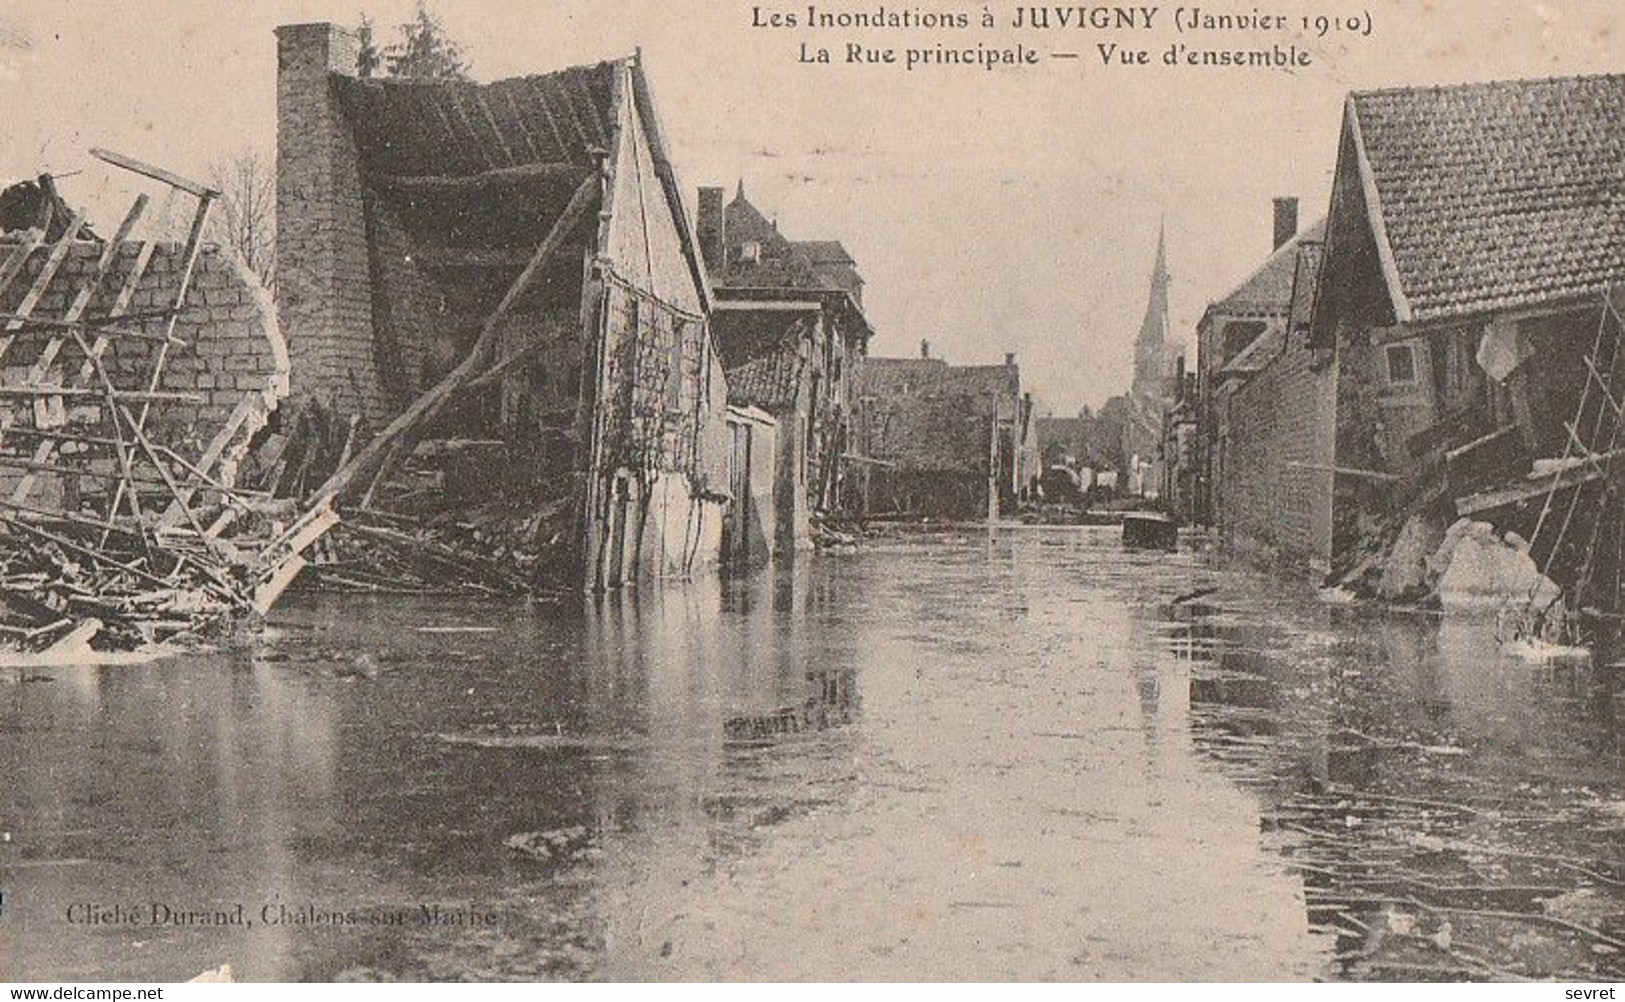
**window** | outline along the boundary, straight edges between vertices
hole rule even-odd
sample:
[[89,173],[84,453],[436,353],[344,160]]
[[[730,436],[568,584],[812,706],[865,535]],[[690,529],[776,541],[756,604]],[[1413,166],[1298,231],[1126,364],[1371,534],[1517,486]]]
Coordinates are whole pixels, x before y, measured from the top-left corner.
[[740,252],[740,257],[743,262],[754,263],[761,261],[762,246],[760,242],[756,241],[746,241],[741,245]]
[[1392,385],[1411,384],[1416,382],[1417,376],[1414,351],[1411,345],[1389,345],[1385,352],[1388,382]]

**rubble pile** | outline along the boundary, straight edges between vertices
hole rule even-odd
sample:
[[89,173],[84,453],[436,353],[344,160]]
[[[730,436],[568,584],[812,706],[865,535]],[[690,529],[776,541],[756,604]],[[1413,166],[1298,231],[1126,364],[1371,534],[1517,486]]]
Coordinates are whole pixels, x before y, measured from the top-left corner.
[[210,548],[182,538],[143,539],[122,530],[105,543],[91,518],[63,516],[27,520],[5,517],[0,529],[0,647],[27,653],[78,653],[93,651],[134,651],[148,646],[200,638],[219,630],[252,609],[254,589],[253,552],[224,541]]
[[498,501],[473,509],[443,510],[417,518],[375,509],[344,509],[342,522],[317,546],[304,583],[311,588],[385,593],[436,593],[455,591],[535,597],[548,591],[549,567],[562,557],[570,520],[562,502],[541,509]]
[[105,150],[92,150],[97,159],[196,200],[187,241],[169,241],[145,219],[149,196],[138,195],[112,239],[99,239],[45,177],[0,191],[0,656],[84,659],[204,636],[267,609],[304,564],[301,554],[332,522],[326,508],[306,511],[237,486],[237,462],[288,391],[288,361],[267,290],[230,255],[203,241],[217,192],[156,167]]

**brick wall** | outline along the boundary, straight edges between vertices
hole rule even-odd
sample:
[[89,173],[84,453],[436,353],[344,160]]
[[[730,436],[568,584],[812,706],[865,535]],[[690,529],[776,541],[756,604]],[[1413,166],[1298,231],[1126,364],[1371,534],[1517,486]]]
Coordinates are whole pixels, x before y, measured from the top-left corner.
[[387,418],[390,406],[375,363],[372,279],[367,240],[367,223],[357,149],[329,80],[330,72],[354,74],[358,42],[350,32],[331,24],[303,24],[278,27],[278,153],[277,158],[278,306],[293,365],[292,382],[295,395],[331,399],[341,410],[361,412],[379,424]]
[[1332,463],[1335,378],[1330,366],[1317,367],[1317,357],[1295,335],[1282,355],[1219,403],[1227,419],[1217,473],[1218,521],[1228,543],[1240,550],[1261,550],[1288,563],[1325,570],[1330,560],[1332,474],[1323,468]]
[[[147,424],[155,439],[190,457],[202,453],[245,397],[258,394],[264,405],[259,415],[239,432],[239,445],[261,425],[264,415],[288,393],[289,361],[269,294],[230,254],[209,246],[201,252],[174,333],[183,344],[168,347],[160,390],[196,394],[198,401],[154,403]],[[170,308],[182,274],[183,248],[175,243],[156,243],[125,310],[131,316]],[[95,272],[104,244],[77,242],[32,310],[36,319],[60,318]],[[101,358],[118,388],[146,390],[159,346],[152,341],[114,335]],[[8,386],[25,385],[33,378],[32,368],[58,331],[31,328],[18,335],[0,362],[0,382]],[[137,263],[139,246],[132,242],[120,248],[106,276],[82,313],[85,318],[106,317]],[[71,337],[63,342],[52,366],[38,378],[41,385],[93,385],[78,382],[85,356]],[[0,311],[14,312],[41,272],[49,249],[37,249],[0,300]],[[18,428],[33,425],[31,399],[0,399],[0,405]],[[82,402],[69,415],[89,422],[106,418],[98,408]],[[124,321],[122,327],[157,334],[164,328],[162,320]],[[15,436],[7,451],[22,450],[24,436]],[[10,253],[9,244],[0,241],[0,258]]]

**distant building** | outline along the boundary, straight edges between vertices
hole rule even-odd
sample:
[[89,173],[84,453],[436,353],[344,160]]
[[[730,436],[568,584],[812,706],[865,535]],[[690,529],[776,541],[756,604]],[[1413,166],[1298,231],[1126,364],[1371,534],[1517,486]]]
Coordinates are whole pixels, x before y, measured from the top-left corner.
[[1135,343],[1135,369],[1130,393],[1110,399],[1102,408],[1102,415],[1121,428],[1122,477],[1118,485],[1128,493],[1151,498],[1159,497],[1162,481],[1163,414],[1174,398],[1175,371],[1181,348],[1170,339],[1169,294],[1171,279],[1167,266],[1166,231],[1159,231],[1158,245],[1149,288],[1146,310]]
[[747,199],[742,185],[726,205],[722,188],[700,188],[696,229],[716,299],[715,336],[734,405],[758,407],[778,420],[778,518],[774,549],[783,554],[810,546],[810,516],[817,511],[855,510],[860,504],[865,470],[852,445],[857,401],[852,374],[873,333],[862,310],[863,280],[850,253],[837,241],[791,241]]
[[1022,392],[1016,356],[1007,353],[1004,365],[954,366],[929,354],[929,346],[923,344],[920,358],[866,358],[859,371],[865,421],[862,441],[865,454],[873,460],[865,509],[874,514],[905,513],[957,520],[987,520],[1009,512],[1037,486],[1041,470],[1036,423],[1031,396]]

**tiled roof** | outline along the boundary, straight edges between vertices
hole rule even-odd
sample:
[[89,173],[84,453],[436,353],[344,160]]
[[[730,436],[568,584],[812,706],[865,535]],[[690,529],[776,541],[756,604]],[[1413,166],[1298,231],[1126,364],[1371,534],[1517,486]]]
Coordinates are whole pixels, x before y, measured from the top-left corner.
[[1326,221],[1322,219],[1274,251],[1263,264],[1235,289],[1210,307],[1212,314],[1225,314],[1232,317],[1261,317],[1285,315],[1290,308],[1299,248],[1310,243],[1318,244],[1324,239]]
[[795,406],[800,390],[805,360],[797,344],[792,342],[783,345],[770,353],[727,369],[728,400],[731,404],[755,406],[770,412],[777,412]]
[[1012,401],[1020,394],[1019,369],[1003,365],[954,366],[939,358],[882,358],[870,357],[863,360],[859,377],[862,394],[879,398],[901,395],[922,396],[962,395],[966,398],[988,400],[999,398]]
[[329,78],[353,126],[361,154],[371,170],[391,175],[470,175],[501,168],[535,164],[597,165],[595,151],[608,150],[612,141],[611,107],[615,61],[544,74],[518,77],[486,84],[450,80],[360,79],[335,73]]
[[796,249],[802,252],[814,265],[841,264],[850,265],[856,262],[841,242],[832,240],[793,241]]
[[1414,319],[1428,319],[1514,306],[1598,290],[1625,276],[1625,76],[1612,75],[1355,93],[1350,100],[1361,143],[1371,169],[1399,283]]

